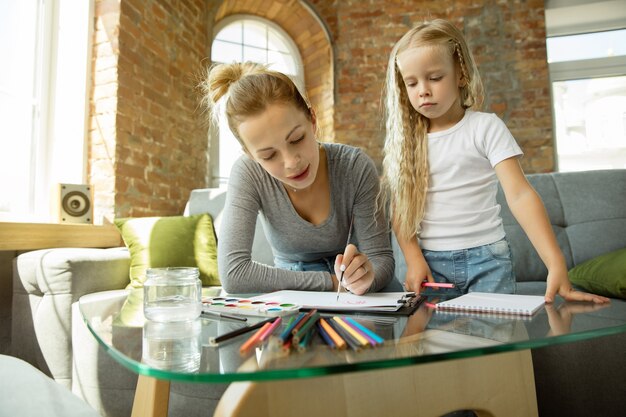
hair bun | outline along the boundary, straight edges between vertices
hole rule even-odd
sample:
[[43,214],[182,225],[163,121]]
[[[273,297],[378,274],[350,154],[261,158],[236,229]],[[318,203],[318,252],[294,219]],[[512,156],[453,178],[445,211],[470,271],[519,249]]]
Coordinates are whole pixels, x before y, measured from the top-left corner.
[[207,94],[213,104],[217,103],[228,91],[231,85],[235,83],[247,75],[259,73],[265,70],[265,66],[260,64],[249,62],[243,62],[245,63],[219,64],[212,67],[209,71],[207,82]]

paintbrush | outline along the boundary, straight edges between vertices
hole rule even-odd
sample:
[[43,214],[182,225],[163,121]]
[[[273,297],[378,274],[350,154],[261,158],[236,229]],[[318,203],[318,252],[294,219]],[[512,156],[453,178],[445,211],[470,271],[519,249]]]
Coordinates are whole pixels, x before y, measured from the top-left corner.
[[[346,268],[342,261],[342,263],[340,270],[341,271],[340,275],[337,293],[336,301],[339,301],[338,300],[342,285],[344,272]],[[353,228],[354,215],[352,215],[351,218],[348,234],[347,241],[345,246],[347,247],[350,242]]]

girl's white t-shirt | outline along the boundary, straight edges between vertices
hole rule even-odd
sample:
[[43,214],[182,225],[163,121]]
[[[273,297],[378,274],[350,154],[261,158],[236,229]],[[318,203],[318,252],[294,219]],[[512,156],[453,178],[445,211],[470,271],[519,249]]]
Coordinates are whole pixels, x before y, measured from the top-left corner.
[[420,244],[423,249],[439,251],[471,248],[495,242],[503,238],[505,234],[500,214],[500,205],[496,202],[497,178],[494,168],[498,163],[508,158],[522,156],[523,152],[502,120],[494,114],[470,111],[466,111],[462,120],[450,129],[428,134],[429,184],[427,195],[425,216],[421,224]]

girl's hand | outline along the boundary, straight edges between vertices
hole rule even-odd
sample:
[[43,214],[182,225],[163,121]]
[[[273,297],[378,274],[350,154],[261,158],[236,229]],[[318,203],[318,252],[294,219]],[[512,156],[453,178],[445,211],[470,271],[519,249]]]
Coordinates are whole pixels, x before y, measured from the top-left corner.
[[566,302],[561,304],[558,308],[553,304],[546,304],[545,309],[547,313],[548,321],[550,328],[548,335],[559,335],[571,333],[571,322],[572,324],[574,314],[590,312],[608,307],[608,305],[592,304],[568,303]]
[[429,282],[435,282],[430,269],[426,261],[422,256],[414,258],[411,262],[407,262],[407,269],[404,286],[406,291],[412,291],[419,295],[422,288],[422,283],[426,280]]
[[337,255],[334,267],[336,276],[340,280],[343,269],[343,282],[339,284],[354,294],[361,295],[366,293],[372,285],[374,278],[374,273],[373,266],[366,255],[358,252],[357,246],[350,244],[346,248],[344,254]]
[[[434,311],[427,303],[422,303],[414,313],[408,317],[406,326],[402,333],[402,337],[413,335],[421,333],[425,331],[428,324]],[[429,300],[429,301],[436,304],[438,299]]]
[[589,301],[600,304],[611,302],[609,298],[593,294],[583,292],[573,289],[568,277],[566,269],[558,268],[558,269],[549,270],[547,278],[547,286],[545,296],[545,301],[548,303],[552,303],[556,294],[560,295],[562,297],[567,301]]

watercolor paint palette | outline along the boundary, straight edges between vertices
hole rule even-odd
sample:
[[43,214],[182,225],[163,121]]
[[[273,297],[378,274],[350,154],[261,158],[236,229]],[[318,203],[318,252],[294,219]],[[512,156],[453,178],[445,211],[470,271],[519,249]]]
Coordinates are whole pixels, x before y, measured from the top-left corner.
[[272,317],[285,316],[296,313],[300,310],[300,305],[289,303],[270,300],[257,300],[235,297],[202,297],[203,308],[211,311],[218,312],[249,316]]

